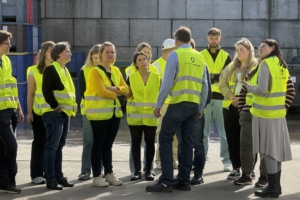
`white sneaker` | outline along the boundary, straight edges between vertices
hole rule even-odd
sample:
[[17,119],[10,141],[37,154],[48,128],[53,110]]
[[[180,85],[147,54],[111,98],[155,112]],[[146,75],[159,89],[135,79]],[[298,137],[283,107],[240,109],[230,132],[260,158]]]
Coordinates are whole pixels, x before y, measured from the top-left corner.
[[109,174],[109,173],[105,175],[105,181],[109,183],[109,185],[118,186],[123,185],[123,182],[116,178],[114,174],[114,173]]
[[42,177],[37,177],[33,179],[32,179],[31,183],[36,184],[44,184],[45,183],[45,179]]
[[225,163],[224,166],[223,171],[226,172],[231,172],[232,170],[232,165],[228,163]]
[[240,170],[238,169],[233,169],[227,177],[227,179],[235,180],[240,177]]
[[98,176],[100,177],[95,177],[93,178],[93,182],[92,186],[99,187],[108,187],[109,185],[109,183],[105,181],[105,178],[104,180],[103,175]]

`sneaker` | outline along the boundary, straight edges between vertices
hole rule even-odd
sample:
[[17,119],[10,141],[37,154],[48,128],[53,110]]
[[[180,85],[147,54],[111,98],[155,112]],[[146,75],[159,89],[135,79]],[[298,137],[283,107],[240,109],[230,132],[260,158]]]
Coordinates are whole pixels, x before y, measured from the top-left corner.
[[0,184],[0,193],[7,193],[16,194],[21,192],[21,189],[19,189],[15,187],[8,183],[6,184]]
[[261,175],[258,180],[255,184],[255,187],[266,187],[268,184],[268,177],[266,176]]
[[203,177],[198,174],[195,174],[191,181],[189,182],[193,185],[198,185],[204,183],[203,178]]
[[243,173],[242,172],[242,176],[239,178],[233,181],[235,182],[232,182],[236,185],[251,185],[252,183],[252,179],[248,176]]
[[174,161],[176,162],[173,162],[173,169],[178,169],[178,161]]
[[224,166],[223,171],[226,172],[231,172],[232,170],[232,165],[228,163],[225,163]]
[[240,173],[239,169],[233,169],[227,177],[227,179],[235,180],[240,177]]
[[156,181],[154,184],[146,187],[146,191],[149,192],[171,192],[173,191],[173,187],[160,182],[161,181]]
[[250,177],[253,181],[254,180],[256,175],[255,174],[254,170],[253,172],[252,170]]
[[115,173],[108,174],[110,173],[106,174],[105,179],[105,181],[109,183],[109,185],[118,186],[124,185],[123,184],[123,182],[116,178],[114,174]]
[[78,180],[86,180],[90,179],[90,174],[86,173],[82,173],[78,176]]
[[31,183],[36,184],[45,184],[45,179],[42,177],[37,177],[33,179],[32,179]]
[[186,185],[180,184],[177,180],[177,182],[173,184],[173,189],[186,191],[190,191],[191,190],[191,186],[190,185]]
[[93,178],[93,182],[92,186],[99,187],[108,187],[109,185],[109,183],[105,181],[105,178],[104,180],[103,175],[98,176],[100,177],[95,177]]
[[162,168],[161,163],[159,163],[156,165],[156,169],[160,169],[161,171]]

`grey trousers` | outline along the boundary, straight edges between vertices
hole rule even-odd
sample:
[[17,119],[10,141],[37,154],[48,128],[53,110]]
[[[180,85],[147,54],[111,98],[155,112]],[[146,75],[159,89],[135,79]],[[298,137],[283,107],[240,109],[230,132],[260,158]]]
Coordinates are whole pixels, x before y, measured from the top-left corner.
[[[241,111],[240,113],[240,117],[239,122],[241,126],[240,139],[240,155],[242,172],[247,175],[251,174],[252,171],[254,167],[254,157],[253,153],[252,134],[252,116],[250,112]],[[260,161],[260,174],[265,176],[267,175],[267,171],[264,159]]]

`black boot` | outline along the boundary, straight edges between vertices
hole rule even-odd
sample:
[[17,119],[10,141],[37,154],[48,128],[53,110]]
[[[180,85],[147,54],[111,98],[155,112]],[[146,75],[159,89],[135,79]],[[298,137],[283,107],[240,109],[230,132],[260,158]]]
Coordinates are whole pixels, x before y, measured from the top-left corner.
[[280,184],[281,178],[281,170],[279,170],[278,173],[278,194],[281,195],[282,193],[281,182]]
[[63,188],[59,185],[58,185],[56,180],[52,180],[54,181],[50,181],[46,183],[47,189],[58,190],[62,190]]
[[57,183],[63,186],[64,187],[72,187],[75,185],[72,183],[68,182],[68,181],[64,176],[62,179],[61,177],[58,181],[57,179]]
[[257,190],[256,190],[254,194],[257,196],[262,197],[266,197],[277,198],[279,197],[278,190],[278,173],[274,173],[276,174],[268,174],[268,178],[269,182],[267,187],[263,189]]
[[147,170],[145,173],[145,180],[149,181],[153,181],[154,180],[154,176],[152,175],[152,171],[151,170]]

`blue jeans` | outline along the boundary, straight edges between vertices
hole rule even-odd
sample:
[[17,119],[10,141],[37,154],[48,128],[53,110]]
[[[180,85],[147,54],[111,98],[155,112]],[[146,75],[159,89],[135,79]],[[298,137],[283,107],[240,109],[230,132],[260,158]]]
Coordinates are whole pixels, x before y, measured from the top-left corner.
[[81,173],[86,173],[91,174],[91,153],[93,145],[93,133],[92,128],[90,122],[86,117],[86,115],[84,115],[82,116],[83,120],[83,145],[82,158]]
[[14,133],[16,129],[17,123],[18,118],[16,109],[10,108],[8,109],[0,110],[0,184],[4,184],[8,181],[7,178],[14,178],[17,172],[17,162],[16,164],[17,151],[18,147]]
[[162,170],[162,174],[159,179],[159,181],[167,185],[173,185],[173,166],[172,147],[173,137],[178,130],[180,130],[181,142],[181,152],[182,158],[179,162],[179,184],[190,185],[190,173],[192,165],[193,149],[193,131],[195,123],[196,116],[199,111],[199,105],[194,103],[188,102],[181,102],[176,104],[170,104],[164,117],[162,123],[159,139],[160,146],[159,148],[161,160]]
[[46,136],[47,134],[46,143],[44,154],[44,163],[46,178],[47,182],[58,180],[63,177],[62,168],[62,150],[65,143],[69,128],[70,119],[64,112],[58,113],[54,111],[50,111],[52,112],[47,112],[42,115],[43,119],[46,130]]
[[[201,176],[203,175],[203,171],[205,163],[205,155],[203,141],[203,137],[204,121],[204,115],[202,118],[198,119],[196,119],[194,128],[193,132],[194,152],[194,158],[193,163],[194,169],[193,167],[194,173],[194,174],[198,174]],[[179,131],[175,134],[177,135],[178,143],[178,153],[179,165],[183,162],[179,162],[183,159],[181,150],[182,148],[182,141],[180,132]]]
[[227,139],[225,131],[223,113],[223,109],[222,104],[223,100],[212,99],[210,103],[206,106],[205,111],[205,117],[204,134],[203,143],[204,141],[205,155],[205,159],[207,156],[209,145],[209,140],[210,130],[213,117],[219,134],[220,142],[220,156],[222,159],[222,163],[225,164],[231,164],[231,162],[229,158],[229,154],[228,147]]

